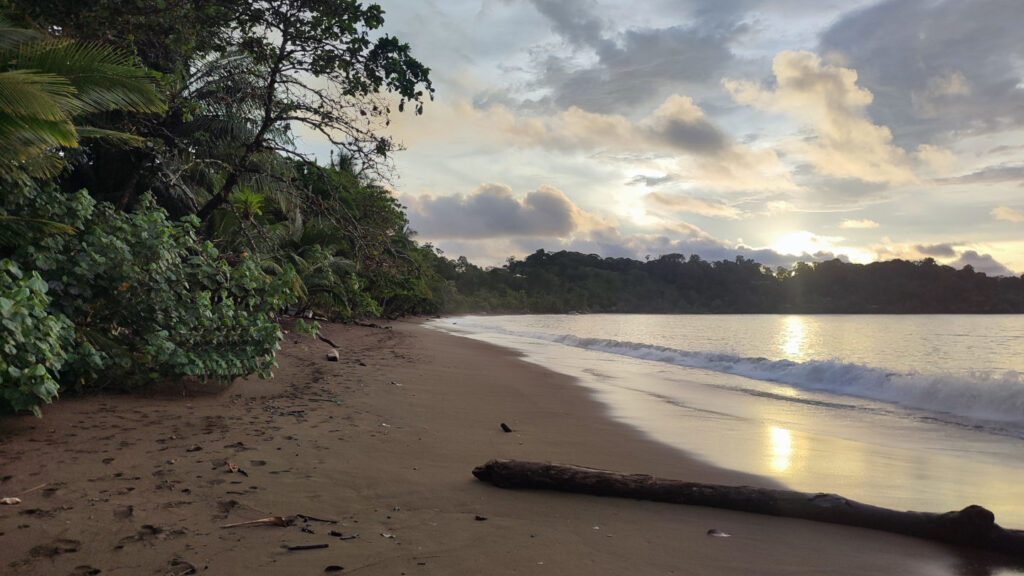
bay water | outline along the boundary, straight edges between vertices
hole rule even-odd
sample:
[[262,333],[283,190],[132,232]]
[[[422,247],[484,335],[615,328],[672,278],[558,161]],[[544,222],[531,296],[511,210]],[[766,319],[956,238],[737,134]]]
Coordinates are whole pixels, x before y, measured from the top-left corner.
[[518,350],[529,361],[574,377],[608,407],[609,415],[636,428],[654,439],[716,466],[769,477],[797,491],[836,493],[866,503],[898,509],[942,512],[977,503],[991,509],[1002,527],[1024,529],[1024,316],[912,315],[596,315],[453,316],[428,322],[429,327]]

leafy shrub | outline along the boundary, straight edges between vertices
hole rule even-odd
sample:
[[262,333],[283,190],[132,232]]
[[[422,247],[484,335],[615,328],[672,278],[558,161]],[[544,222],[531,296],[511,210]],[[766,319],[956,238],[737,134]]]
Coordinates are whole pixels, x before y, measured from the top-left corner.
[[64,346],[72,341],[73,333],[71,324],[63,314],[52,315],[49,310],[50,299],[46,296],[47,286],[36,271],[26,276],[18,266],[9,259],[0,260],[0,382],[0,398],[14,410],[30,410],[40,416],[39,403],[50,403],[57,395],[59,386],[54,377],[66,358]]
[[[280,334],[273,314],[294,299],[287,287],[294,283],[293,272],[284,268],[273,280],[262,272],[258,262],[246,256],[231,264],[209,243],[197,239],[198,221],[193,218],[174,223],[146,196],[133,213],[122,213],[105,203],[98,203],[83,192],[66,197],[50,189],[27,188],[0,200],[0,216],[11,215],[66,224],[78,231],[72,235],[49,234],[28,240],[13,250],[13,259],[25,270],[33,270],[48,283],[48,303],[37,302],[56,318],[64,315],[74,326],[75,338],[63,364],[44,368],[62,385],[79,391],[100,388],[129,389],[156,381],[185,378],[224,381],[252,373],[268,376]],[[5,391],[18,384],[3,374],[0,385]]]

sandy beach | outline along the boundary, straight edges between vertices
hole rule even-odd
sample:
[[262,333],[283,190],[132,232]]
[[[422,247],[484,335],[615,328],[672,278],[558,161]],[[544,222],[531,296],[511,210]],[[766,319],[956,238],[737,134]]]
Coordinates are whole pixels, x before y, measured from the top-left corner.
[[[389,329],[325,325],[321,332],[340,346],[340,362],[325,361],[328,344],[290,332],[283,343],[274,380],[246,379],[213,396],[173,387],[160,395],[64,399],[44,410],[45,418],[23,417],[0,419],[0,497],[20,497],[20,505],[0,506],[0,570],[5,574],[318,574],[323,573],[400,574],[998,574],[998,558],[881,532],[710,509],[552,493],[508,491],[480,483],[471,476],[472,468],[494,458],[552,461],[702,482],[772,486],[768,480],[717,469],[650,440],[605,416],[605,408],[571,379],[522,361],[498,347],[432,331],[413,322],[396,322]],[[274,516],[299,518],[291,525],[224,526]],[[708,537],[709,528],[728,532],[729,538]],[[288,547],[328,546],[290,551]]]

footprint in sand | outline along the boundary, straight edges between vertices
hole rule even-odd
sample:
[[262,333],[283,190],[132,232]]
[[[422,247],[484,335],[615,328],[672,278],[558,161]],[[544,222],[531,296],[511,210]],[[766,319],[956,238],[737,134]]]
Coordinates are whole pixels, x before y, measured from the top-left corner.
[[49,543],[38,545],[32,548],[29,552],[30,556],[37,558],[52,558],[61,554],[78,552],[81,546],[81,542],[76,540],[68,539],[57,539]]

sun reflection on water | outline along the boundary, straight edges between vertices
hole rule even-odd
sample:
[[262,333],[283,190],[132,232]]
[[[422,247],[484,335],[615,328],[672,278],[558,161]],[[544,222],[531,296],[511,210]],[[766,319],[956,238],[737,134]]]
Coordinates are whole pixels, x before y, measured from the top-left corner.
[[784,472],[791,466],[791,458],[793,449],[792,444],[792,436],[789,430],[773,426],[769,430],[769,437],[771,452],[771,457],[770,464],[771,468],[777,472]]
[[780,347],[782,351],[787,359],[799,361],[804,358],[805,352],[804,348],[807,336],[807,330],[805,324],[805,320],[799,316],[790,316],[785,318],[783,329],[782,340]]

